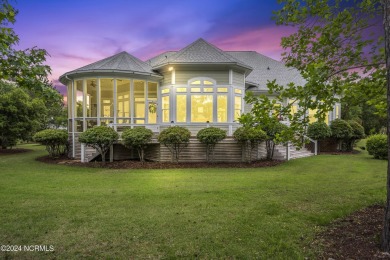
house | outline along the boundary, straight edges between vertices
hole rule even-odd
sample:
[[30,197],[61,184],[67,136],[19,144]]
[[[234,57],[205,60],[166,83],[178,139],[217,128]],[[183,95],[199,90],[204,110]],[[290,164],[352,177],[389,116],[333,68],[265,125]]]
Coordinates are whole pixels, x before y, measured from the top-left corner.
[[[66,73],[60,77],[60,81],[67,86],[68,96],[69,135],[72,157],[88,160],[93,156],[94,151],[87,151],[77,140],[78,134],[96,125],[109,125],[119,132],[125,127],[147,127],[157,133],[172,125],[186,126],[195,135],[201,129],[211,125],[227,130],[229,137],[239,125],[237,120],[242,113],[250,111],[250,106],[244,103],[245,91],[250,90],[256,94],[267,93],[267,80],[276,80],[280,85],[292,82],[303,84],[304,80],[295,69],[288,68],[282,63],[253,51],[224,51],[202,39],[198,40],[178,51],[168,51],[146,61],[142,61],[126,52],[122,52],[115,55]],[[221,148],[220,160],[236,160],[240,154],[240,149],[230,137]],[[195,154],[200,145],[194,140],[188,149],[187,160],[202,160],[203,153]],[[164,148],[157,145],[149,152],[149,159],[160,160],[170,160],[165,157]],[[126,158],[124,147],[118,146],[112,149],[111,156],[117,159]],[[340,104],[329,115],[329,120],[340,117]],[[229,149],[230,155],[223,154]],[[259,148],[258,157],[262,154]]]

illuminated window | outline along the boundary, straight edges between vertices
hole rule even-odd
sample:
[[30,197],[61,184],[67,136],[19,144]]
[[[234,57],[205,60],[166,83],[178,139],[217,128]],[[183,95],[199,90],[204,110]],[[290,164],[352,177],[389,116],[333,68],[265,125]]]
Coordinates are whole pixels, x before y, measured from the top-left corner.
[[208,122],[206,121],[212,122],[213,120],[213,96],[211,95],[191,95],[191,122]]
[[177,95],[176,98],[176,121],[179,122],[186,122],[187,105],[187,96],[185,95]]
[[83,82],[82,80],[78,80],[77,82],[76,80],[76,90],[75,94],[76,94],[75,98],[76,102],[76,117],[83,117],[83,106],[84,102],[83,87]]
[[176,92],[180,93],[187,92],[187,88],[176,88]]
[[340,106],[338,105],[336,105],[336,116],[335,114],[336,119],[340,118]]
[[241,115],[242,100],[240,96],[235,96],[234,99],[234,119],[236,122]]
[[206,80],[204,80],[203,84],[206,85],[213,85],[213,82]]
[[316,119],[315,115],[317,113],[317,109],[309,109],[308,112],[309,123],[312,123],[317,121],[317,117]]
[[148,82],[148,123],[154,124],[157,123],[157,83],[153,82]]
[[227,95],[218,95],[217,98],[217,122],[218,122],[222,123],[227,122]]
[[162,99],[162,122],[166,123],[170,122],[169,113],[169,96],[163,96]]
[[86,92],[86,105],[87,113],[86,117],[97,117],[97,101],[98,103],[97,96],[97,80],[95,79],[88,79],[86,82],[87,86],[86,87],[87,94]]
[[114,115],[114,110],[113,97],[114,99],[113,92],[113,79],[101,79],[100,82],[101,102],[101,117],[113,117]]
[[164,88],[166,89],[162,89],[161,92],[162,94],[166,94],[170,92],[170,89],[168,88]]
[[218,88],[217,91],[219,93],[224,93],[228,92],[228,89],[226,88]]
[[130,80],[126,80],[118,79],[117,82],[117,117],[130,117]]
[[242,94],[242,90],[240,89],[236,89],[234,90],[235,94]]
[[194,93],[198,92],[201,92],[201,89],[199,88],[191,88],[191,92],[193,93],[196,92]]

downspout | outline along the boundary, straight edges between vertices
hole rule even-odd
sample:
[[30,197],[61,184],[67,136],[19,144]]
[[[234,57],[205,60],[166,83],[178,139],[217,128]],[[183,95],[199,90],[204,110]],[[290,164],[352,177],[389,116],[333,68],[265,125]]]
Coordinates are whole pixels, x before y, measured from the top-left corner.
[[65,78],[72,83],[71,85],[72,89],[71,94],[72,92],[72,98],[71,96],[72,102],[71,112],[72,126],[72,158],[75,158],[75,128],[74,111],[74,106],[75,108],[74,101],[74,81],[69,78],[67,74],[65,77]]

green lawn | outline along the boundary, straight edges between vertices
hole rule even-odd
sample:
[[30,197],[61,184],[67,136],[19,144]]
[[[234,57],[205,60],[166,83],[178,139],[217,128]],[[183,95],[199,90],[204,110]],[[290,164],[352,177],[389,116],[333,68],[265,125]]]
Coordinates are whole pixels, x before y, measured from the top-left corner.
[[385,198],[386,161],[374,160],[364,153],[356,155],[324,155],[291,161],[277,167],[253,169],[192,169],[158,170],[119,170],[93,169],[56,165],[47,165],[33,160],[45,153],[41,146],[27,145],[35,151],[23,154],[0,156],[0,245],[54,245],[54,252],[0,252],[0,259],[8,256],[20,258],[78,258],[83,257],[110,258],[258,258],[269,259],[314,257],[315,252],[306,248],[316,233],[333,220],[347,215],[360,208],[376,203],[383,203]]

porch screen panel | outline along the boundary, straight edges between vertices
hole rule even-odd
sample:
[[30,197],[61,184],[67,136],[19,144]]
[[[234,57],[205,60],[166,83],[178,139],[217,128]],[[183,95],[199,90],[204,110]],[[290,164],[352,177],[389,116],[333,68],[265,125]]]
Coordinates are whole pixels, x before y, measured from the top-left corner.
[[148,123],[153,124],[157,123],[157,83],[153,82],[148,82]]
[[128,123],[128,119],[129,119],[131,114],[130,105],[130,80],[118,79],[117,80],[117,117],[123,119],[118,119],[118,123]]
[[191,122],[200,122],[204,123],[208,121],[211,122],[213,121],[213,95],[191,95]]
[[95,79],[88,79],[86,82],[87,86],[86,87],[87,92],[86,95],[86,109],[87,113],[86,117],[97,117],[97,101],[98,103],[97,96],[97,80]]
[[101,107],[101,117],[113,117],[114,115],[114,108],[113,83],[113,79],[101,79],[100,82],[101,99],[100,103]]
[[76,117],[83,117],[83,106],[84,102],[83,87],[83,80],[79,80],[77,81],[76,82],[76,90],[75,94],[76,106]]
[[145,81],[139,80],[134,80],[134,117],[138,119],[134,122],[140,124],[145,123],[144,119],[145,117]]
[[72,111],[73,102],[72,98],[73,94],[72,84],[70,82],[67,87],[67,101],[68,113],[68,117],[69,119],[73,118]]

